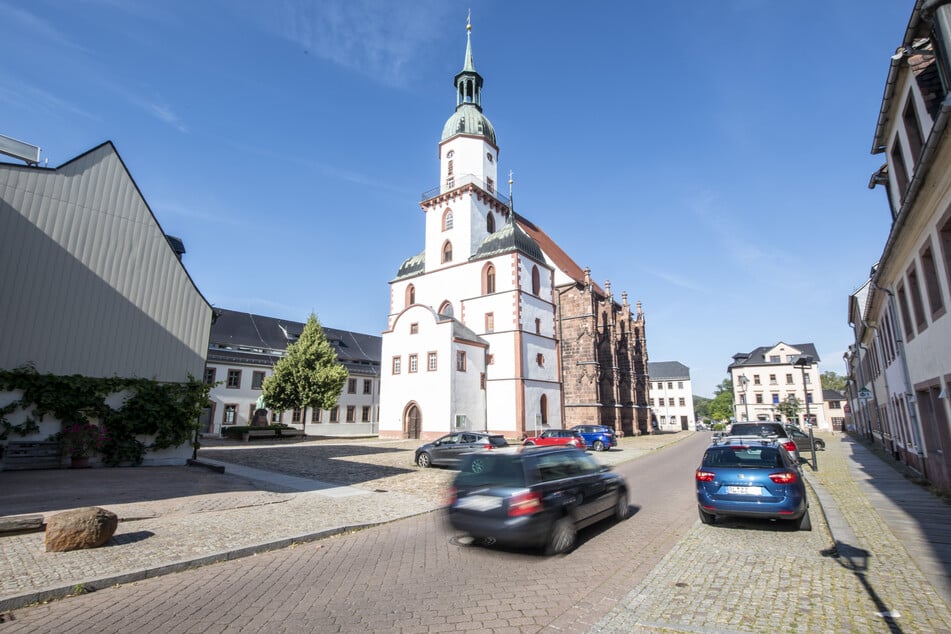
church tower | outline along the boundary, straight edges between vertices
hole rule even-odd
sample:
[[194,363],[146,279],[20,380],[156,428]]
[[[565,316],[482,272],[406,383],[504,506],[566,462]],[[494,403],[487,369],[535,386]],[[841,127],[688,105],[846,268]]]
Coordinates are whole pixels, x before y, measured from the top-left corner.
[[474,67],[470,26],[467,22],[467,44],[462,70],[454,78],[456,108],[444,125],[439,144],[439,185],[423,194],[421,207],[425,215],[424,250],[404,261],[391,283],[388,328],[383,334],[380,421],[380,437],[433,438],[449,432],[475,430],[519,437],[542,427],[561,427],[563,423],[558,351],[555,336],[554,270],[537,242],[521,227],[508,199],[498,194],[498,147],[495,131],[482,109],[483,78]]

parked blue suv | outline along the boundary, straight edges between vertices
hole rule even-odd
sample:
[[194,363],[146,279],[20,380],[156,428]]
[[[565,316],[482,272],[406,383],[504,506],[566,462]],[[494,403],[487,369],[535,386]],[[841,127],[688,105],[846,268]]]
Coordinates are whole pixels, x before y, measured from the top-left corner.
[[571,429],[579,432],[584,440],[587,448],[596,451],[604,451],[616,446],[617,442],[614,430],[609,427],[601,425],[577,425],[571,428]]

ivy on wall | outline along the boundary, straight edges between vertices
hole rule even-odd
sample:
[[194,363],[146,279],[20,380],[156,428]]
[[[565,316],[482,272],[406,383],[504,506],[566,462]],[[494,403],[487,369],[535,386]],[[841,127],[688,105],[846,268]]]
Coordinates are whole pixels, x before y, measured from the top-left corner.
[[[12,370],[0,370],[0,391],[21,392],[20,398],[0,408],[0,442],[13,434],[25,436],[39,432],[39,422],[49,414],[64,425],[96,423],[106,430],[108,438],[100,452],[104,463],[111,466],[122,464],[141,464],[146,452],[177,447],[193,439],[198,425],[198,416],[207,403],[210,386],[192,377],[185,383],[162,383],[153,380],[133,378],[95,378],[78,375],[64,376],[38,373],[30,366]],[[118,392],[127,395],[118,410],[107,405],[107,399]],[[27,413],[24,422],[16,425],[9,422],[7,416],[19,410]],[[137,439],[137,435],[153,436],[152,444],[147,445]]]

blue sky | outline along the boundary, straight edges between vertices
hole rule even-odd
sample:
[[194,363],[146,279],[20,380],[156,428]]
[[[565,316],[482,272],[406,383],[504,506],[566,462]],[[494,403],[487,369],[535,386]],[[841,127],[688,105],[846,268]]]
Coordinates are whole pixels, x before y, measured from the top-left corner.
[[850,341],[846,303],[881,253],[890,223],[884,192],[866,189],[869,177],[885,160],[869,153],[891,53],[900,45],[914,0],[685,0],[681,2],[559,2],[488,0],[288,0],[278,1],[0,0],[0,133],[38,146],[51,168],[109,139],[114,143],[165,231],[184,239],[186,267],[212,305],[303,322],[313,310],[327,327],[378,334],[386,327],[388,284],[404,259],[423,250],[421,193],[438,184],[438,137],[455,104],[453,77],[463,66],[466,13],[472,7],[474,65],[484,78],[483,106],[498,135],[500,174],[515,171],[515,210],[538,224],[599,282],[644,304],[650,360],[679,361],[690,367],[696,395],[711,396],[735,353],[779,342],[815,342],[824,369],[844,373],[842,355]]

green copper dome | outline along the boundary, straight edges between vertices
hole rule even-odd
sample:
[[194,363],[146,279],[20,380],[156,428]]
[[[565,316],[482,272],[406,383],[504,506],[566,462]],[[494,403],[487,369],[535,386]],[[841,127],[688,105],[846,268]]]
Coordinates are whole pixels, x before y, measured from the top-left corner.
[[459,134],[475,135],[485,137],[493,146],[497,146],[494,127],[476,105],[469,103],[460,105],[447,121],[443,129],[441,142]]

